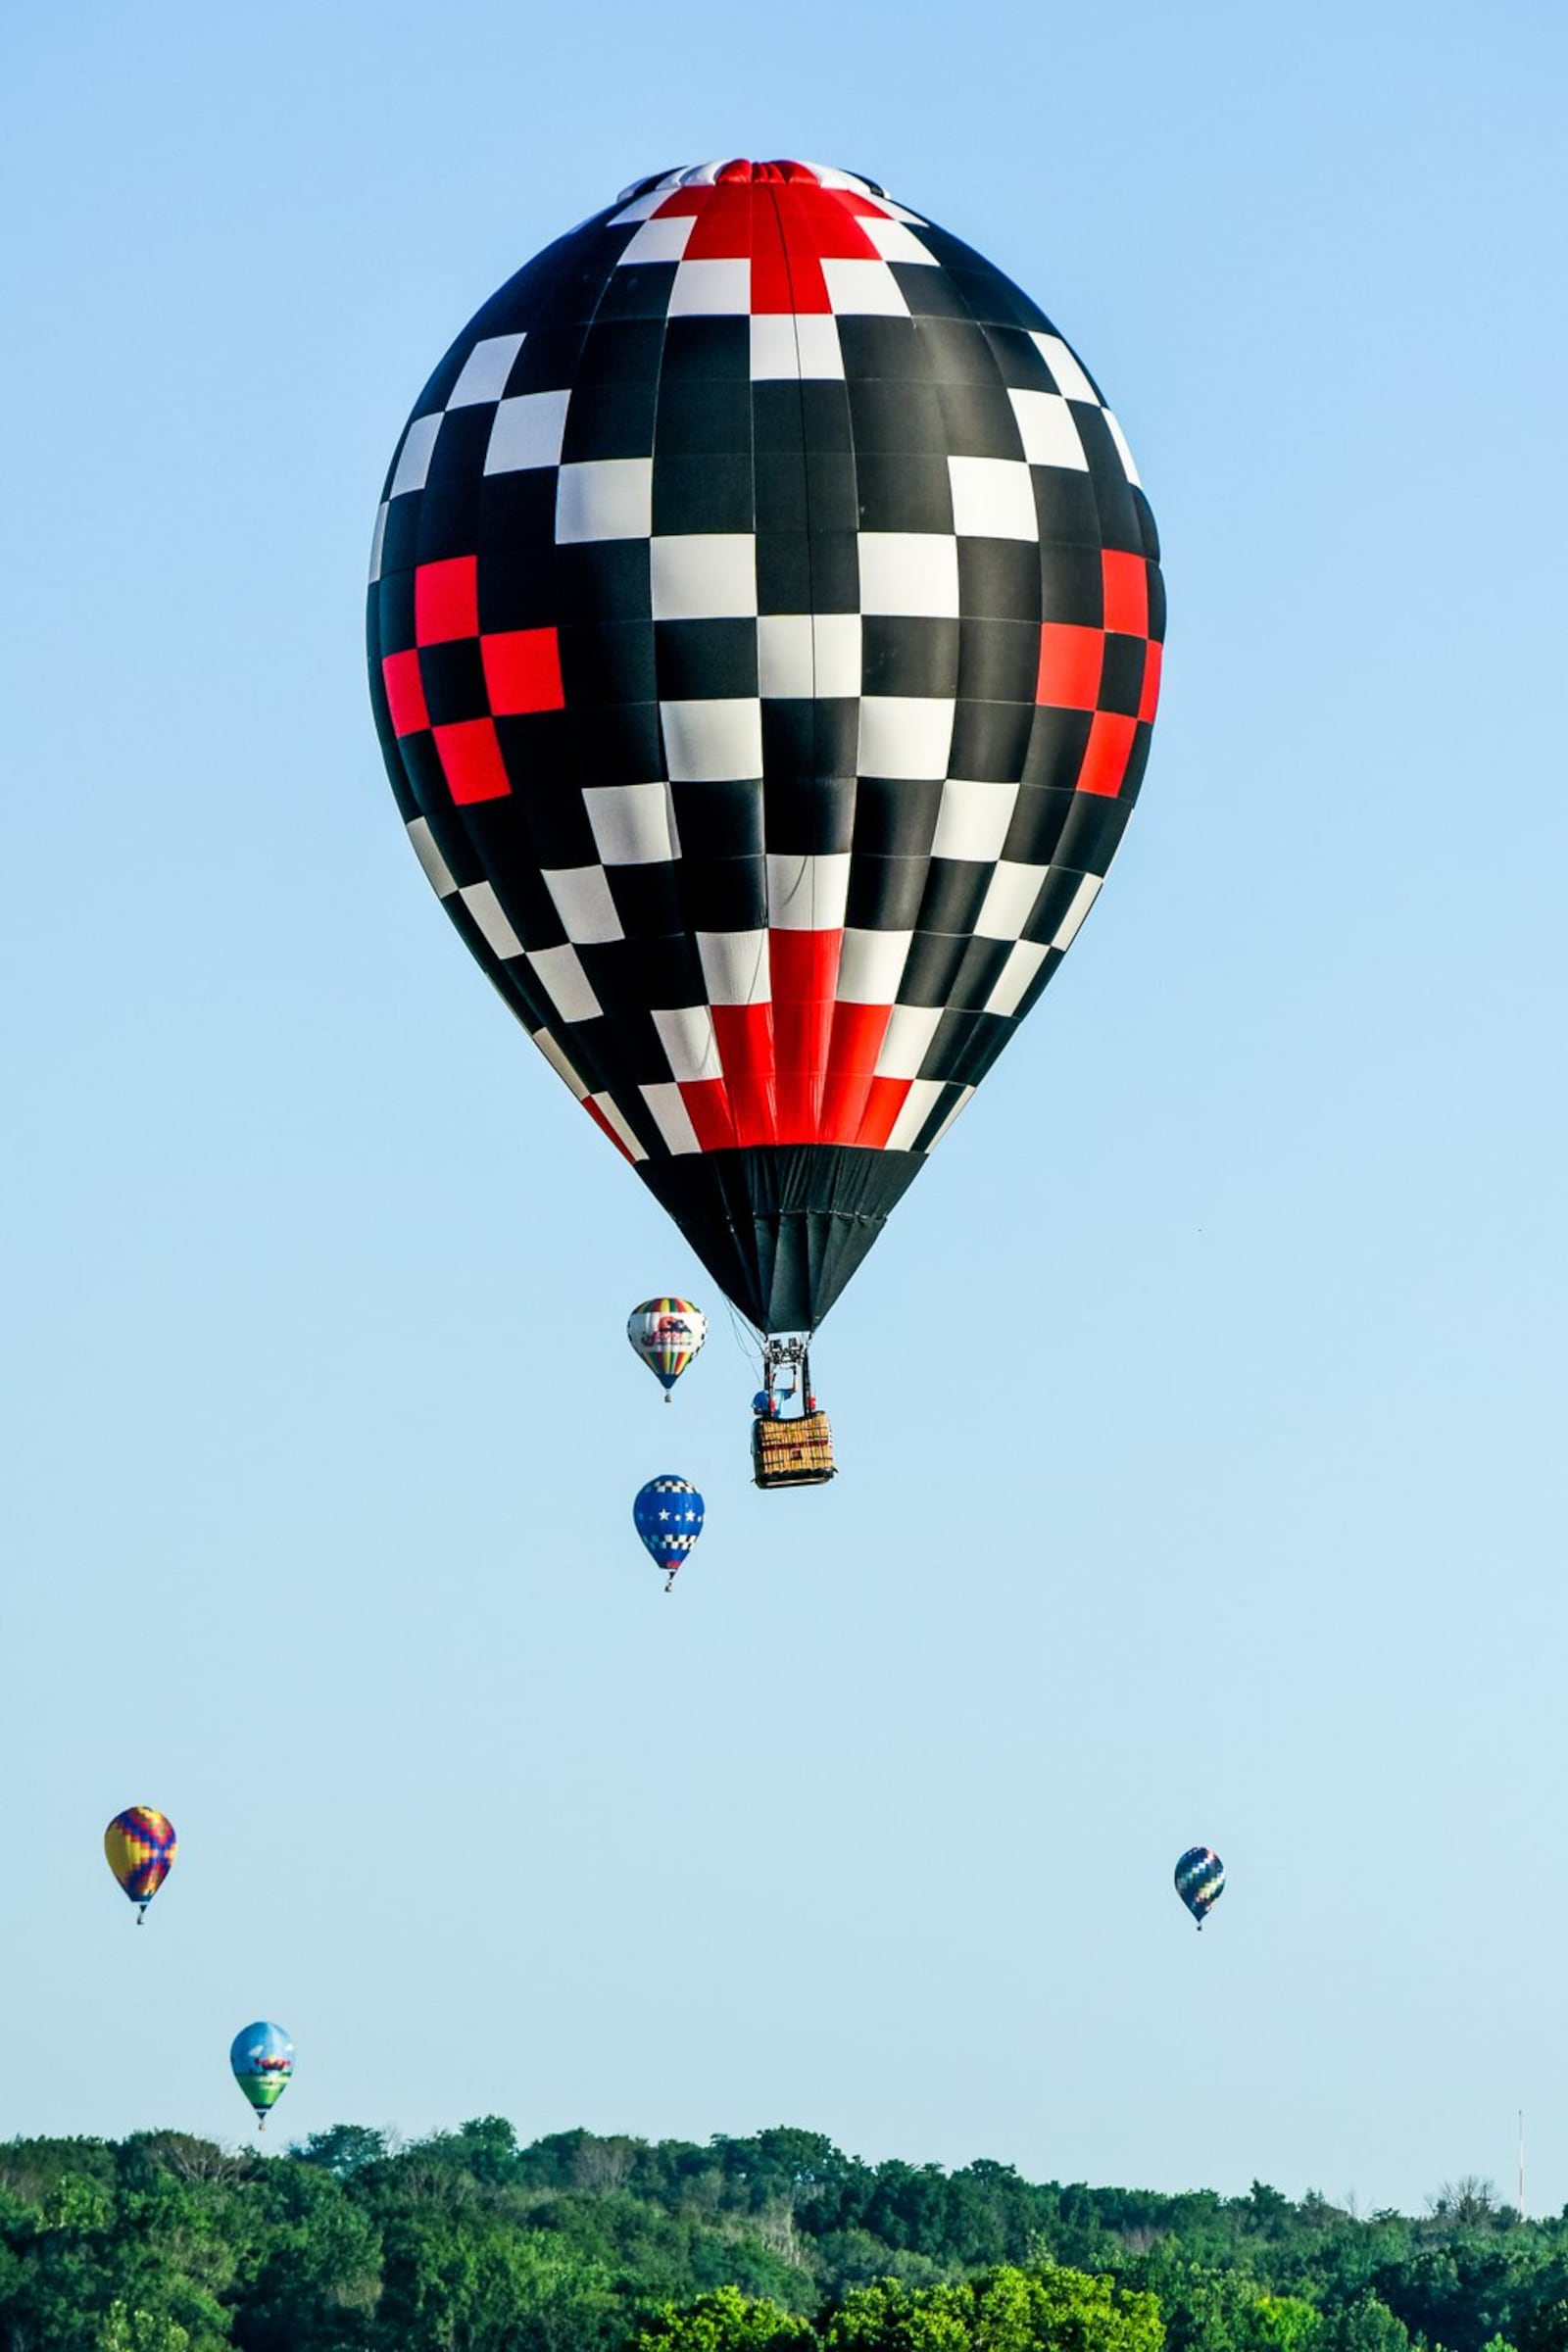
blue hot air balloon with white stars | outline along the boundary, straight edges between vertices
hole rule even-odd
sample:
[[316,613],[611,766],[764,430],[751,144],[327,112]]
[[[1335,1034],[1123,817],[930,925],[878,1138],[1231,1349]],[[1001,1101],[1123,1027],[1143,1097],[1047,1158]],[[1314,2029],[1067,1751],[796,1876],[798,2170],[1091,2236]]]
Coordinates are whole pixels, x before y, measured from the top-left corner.
[[675,1474],[663,1474],[647,1483],[634,1499],[633,1516],[638,1535],[657,1566],[666,1573],[665,1592],[672,1591],[675,1575],[689,1554],[704,1527],[705,1507],[703,1495],[691,1482]]

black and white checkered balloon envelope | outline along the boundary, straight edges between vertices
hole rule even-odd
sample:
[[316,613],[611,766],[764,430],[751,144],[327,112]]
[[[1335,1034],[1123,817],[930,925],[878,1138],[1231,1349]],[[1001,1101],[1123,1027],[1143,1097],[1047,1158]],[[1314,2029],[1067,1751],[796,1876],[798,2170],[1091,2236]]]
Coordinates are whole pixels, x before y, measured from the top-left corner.
[[1154,524],[1120,428],[1083,366],[1036,305],[974,252],[866,180],[807,164],[731,162],[676,170],[639,184],[527,264],[478,313],[436,368],[399,443],[375,525],[368,620],[371,689],[392,787],[417,858],[469,949],[560,1076],[680,1227],[716,1282],[760,1334],[809,1334],[823,1319],[919,1168],[1051,979],[1098,894],[1141,783],[1156,705],[1164,612]]

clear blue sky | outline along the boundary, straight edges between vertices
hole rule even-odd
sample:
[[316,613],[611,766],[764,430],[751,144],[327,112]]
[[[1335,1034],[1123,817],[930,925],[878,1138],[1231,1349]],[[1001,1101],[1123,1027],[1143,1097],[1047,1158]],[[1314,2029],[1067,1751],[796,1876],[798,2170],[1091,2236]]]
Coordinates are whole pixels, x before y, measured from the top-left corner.
[[[1568,35],[1553,5],[938,7],[800,0],[790,8],[196,7],[24,12],[5,35],[5,750],[9,784],[0,1627],[8,1839],[0,2132],[247,2131],[225,2059],[236,2027],[270,2015],[299,2045],[280,2136],[350,2119],[417,2131],[499,2110],[527,2136],[571,2125],[691,2137],[797,2121],[870,2158],[1010,2159],[1031,2176],[1418,2199],[1462,2171],[1511,2183],[1513,2110],[1528,2110],[1535,2209],[1568,2198],[1562,1521],[1563,277],[1560,133]],[[379,766],[362,674],[362,580],[382,467],[428,367],[509,270],[640,173],[722,153],[817,157],[868,173],[985,251],[1043,301],[1108,388],[1161,519],[1172,612],[1165,705],[1129,844],[1066,970],[914,1190],[823,1334],[816,1368],[845,1467],[829,1491],[761,1497],[747,1483],[749,1372],[693,1259],[470,967],[409,852]],[[708,1300],[716,1333],[669,1412],[620,1336],[631,1302],[669,1286]],[[140,1935],[99,1853],[108,1815],[141,1799],[173,1815],[183,1856]],[[631,1493],[666,1467],[704,1486],[710,1529],[669,1601],[630,1531]],[[1232,1885],[1200,1940],[1169,1887],[1190,1841],[1219,1848]]]

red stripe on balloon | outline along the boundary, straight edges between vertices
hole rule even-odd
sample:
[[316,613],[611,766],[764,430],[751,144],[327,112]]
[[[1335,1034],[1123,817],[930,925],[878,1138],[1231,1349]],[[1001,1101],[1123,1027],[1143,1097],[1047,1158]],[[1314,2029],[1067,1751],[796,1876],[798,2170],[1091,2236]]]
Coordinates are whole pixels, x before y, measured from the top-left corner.
[[712,1006],[715,1038],[738,1141],[743,1147],[778,1141],[772,1005],[764,1004]]
[[891,1015],[891,1006],[840,1003],[834,1006],[817,1140],[825,1144],[856,1144],[866,1112],[876,1065]]
[[776,1076],[778,1141],[786,1143],[820,1141],[820,1114],[834,1012],[834,1001],[843,937],[842,930],[774,930],[769,935],[769,955],[773,1007],[773,1048]]

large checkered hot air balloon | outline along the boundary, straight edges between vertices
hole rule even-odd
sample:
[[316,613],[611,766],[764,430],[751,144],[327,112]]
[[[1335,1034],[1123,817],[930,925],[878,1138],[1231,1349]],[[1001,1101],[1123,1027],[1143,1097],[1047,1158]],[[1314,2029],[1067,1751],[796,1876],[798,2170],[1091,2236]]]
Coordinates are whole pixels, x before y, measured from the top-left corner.
[[1098,894],[1140,787],[1157,697],[1164,611],[1153,521],[1120,428],[1083,366],[1037,306],[976,253],[868,181],[807,164],[734,162],[673,171],[639,183],[522,268],[477,314],[434,371],[398,444],[375,524],[368,619],[371,687],[388,771],[416,854],[466,943],[560,1076],[677,1223],[716,1282],[761,1334],[809,1333],[821,1322],[914,1176],[1052,977]]

